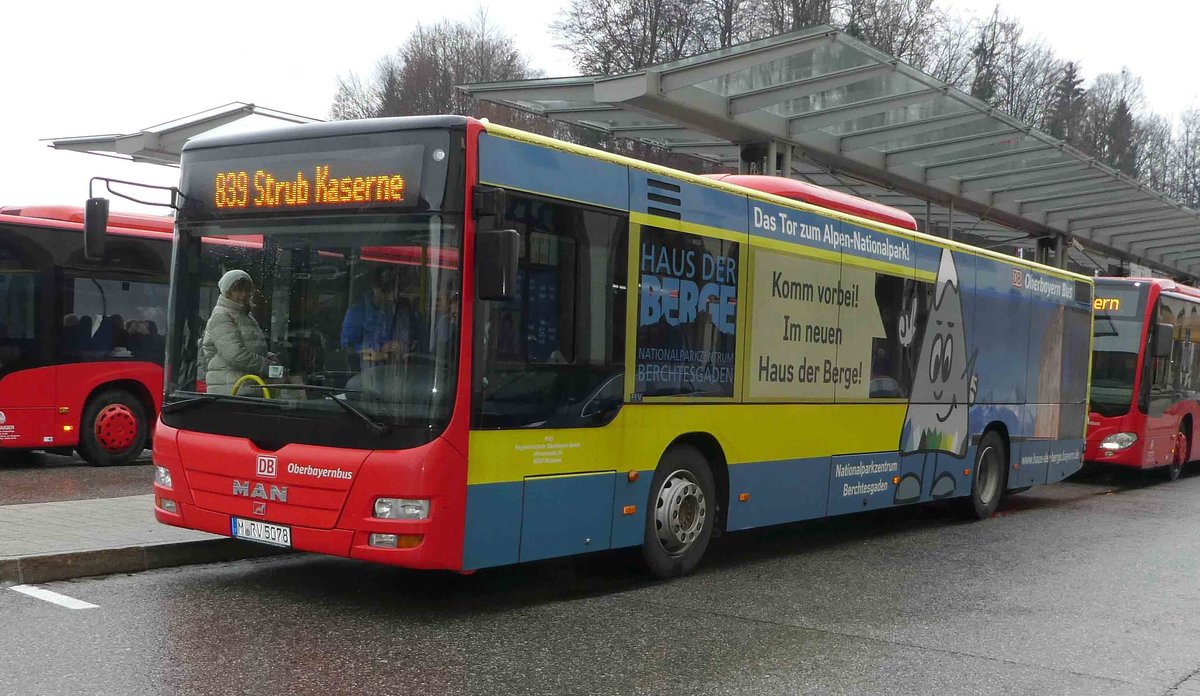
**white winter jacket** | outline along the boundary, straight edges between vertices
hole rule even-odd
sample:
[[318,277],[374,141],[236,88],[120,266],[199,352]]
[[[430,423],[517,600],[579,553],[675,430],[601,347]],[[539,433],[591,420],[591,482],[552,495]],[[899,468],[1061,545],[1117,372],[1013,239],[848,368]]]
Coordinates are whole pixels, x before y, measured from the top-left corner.
[[[267,373],[267,346],[265,336],[257,322],[249,313],[247,308],[222,295],[220,295],[207,323],[202,344],[203,358],[206,367],[205,378],[208,393],[230,394],[234,383],[244,375],[249,374],[265,377]],[[259,390],[247,389],[238,392],[247,396],[260,396]]]

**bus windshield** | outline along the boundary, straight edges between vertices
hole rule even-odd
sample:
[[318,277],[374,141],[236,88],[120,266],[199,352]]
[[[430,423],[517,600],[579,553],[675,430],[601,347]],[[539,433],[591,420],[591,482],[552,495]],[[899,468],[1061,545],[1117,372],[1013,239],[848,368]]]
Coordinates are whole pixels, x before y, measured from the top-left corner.
[[[285,412],[296,432],[278,434],[287,441],[325,443],[307,419],[347,418],[362,421],[380,434],[395,427],[427,430],[444,427],[451,412],[459,329],[459,224],[436,214],[377,216],[348,215],[181,225],[172,303],[167,410],[184,419],[193,411],[207,411],[206,422],[212,423],[216,412],[238,417],[205,429],[253,437],[255,416]],[[338,431],[363,431],[349,426]]]
[[1139,351],[1143,343],[1143,291],[1137,286],[1119,286],[1097,283],[1096,290],[1091,388],[1091,410],[1104,416],[1111,417],[1127,414],[1132,406],[1134,383],[1138,370]]

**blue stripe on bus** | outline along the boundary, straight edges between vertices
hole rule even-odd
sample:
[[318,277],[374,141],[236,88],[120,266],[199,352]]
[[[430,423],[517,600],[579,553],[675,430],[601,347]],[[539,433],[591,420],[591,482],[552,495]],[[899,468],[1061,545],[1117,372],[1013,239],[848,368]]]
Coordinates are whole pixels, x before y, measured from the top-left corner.
[[[470,485],[468,489],[463,561],[463,569],[476,569],[544,558],[639,545],[643,541],[652,471],[643,471],[634,483],[624,474],[591,474],[531,478],[524,481]],[[935,482],[947,475],[953,479],[953,493],[939,497],[962,497],[970,493],[977,447],[971,445],[962,458],[944,453],[901,454],[889,452],[746,463],[729,466],[728,532],[890,507],[898,504],[895,477],[916,476],[920,481],[919,502],[931,501]],[[1079,470],[1084,444],[1082,438],[1051,441],[1019,441],[1011,443],[1009,489],[1059,481]],[[636,506],[634,514],[625,514],[625,506]],[[750,494],[745,502],[739,501],[740,494]]]
[[[830,457],[819,457],[740,464],[729,467],[730,498],[727,527],[730,531],[817,518],[825,516],[830,473]],[[749,493],[749,500],[740,503],[739,495]]]
[[464,535],[463,566],[467,570],[516,563],[520,546],[523,482],[504,482],[468,486]]
[[482,182],[622,210],[629,210],[629,196],[628,170],[625,166],[548,148],[483,134],[479,140],[479,177]]
[[[746,232],[746,227],[748,199],[744,196],[730,193],[652,173],[630,169],[630,210],[649,214],[651,208],[679,213],[683,221],[722,229],[734,232]],[[665,183],[669,187],[649,186],[649,180]],[[652,193],[658,200],[649,199]]]

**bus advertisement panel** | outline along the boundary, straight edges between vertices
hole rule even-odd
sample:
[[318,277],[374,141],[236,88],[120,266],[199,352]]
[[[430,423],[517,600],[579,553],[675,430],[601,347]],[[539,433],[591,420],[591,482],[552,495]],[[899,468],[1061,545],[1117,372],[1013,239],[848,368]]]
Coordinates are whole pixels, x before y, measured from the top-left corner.
[[83,255],[82,210],[74,207],[0,207],[0,449],[45,449],[64,453],[74,448],[93,466],[132,462],[147,446],[162,394],[168,274],[173,221],[165,217],[113,214],[108,231],[114,236],[102,260],[88,260]]
[[1185,463],[1198,457],[1192,430],[1200,415],[1200,378],[1196,377],[1200,364],[1195,345],[1200,339],[1200,291],[1163,279],[1128,279],[1102,278],[1096,284],[1093,367],[1086,460],[1091,463],[1146,469],[1160,469],[1169,481],[1177,479]]
[[1079,468],[1084,445],[1093,287],[1088,278],[917,233],[907,213],[851,200],[782,180],[702,178],[464,117],[414,117],[301,126],[262,133],[197,139],[185,147],[170,310],[167,394],[155,440],[157,518],[165,523],[295,548],[415,567],[463,570],[638,545],[653,572],[663,576],[685,574],[700,560],[714,529],[734,530],[926,501],[955,499],[973,517],[989,517],[1005,492],[1059,480]]

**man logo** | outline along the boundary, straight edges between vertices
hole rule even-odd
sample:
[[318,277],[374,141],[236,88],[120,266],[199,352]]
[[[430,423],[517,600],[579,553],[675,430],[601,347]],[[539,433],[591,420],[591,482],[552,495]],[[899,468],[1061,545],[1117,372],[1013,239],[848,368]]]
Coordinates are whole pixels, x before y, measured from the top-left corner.
[[277,474],[277,457],[268,455],[257,455],[256,476],[259,478],[275,478]]
[[253,504],[252,513],[259,516],[266,516],[266,502],[257,502]]

